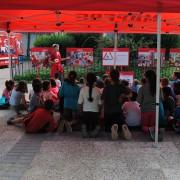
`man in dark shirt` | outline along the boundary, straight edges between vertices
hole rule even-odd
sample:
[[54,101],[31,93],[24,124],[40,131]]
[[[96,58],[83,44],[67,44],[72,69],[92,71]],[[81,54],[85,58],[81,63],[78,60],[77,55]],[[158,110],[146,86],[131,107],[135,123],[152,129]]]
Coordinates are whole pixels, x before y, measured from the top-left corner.
[[114,134],[113,131],[118,131],[118,127],[120,129],[124,123],[126,121],[124,121],[125,119],[123,115],[122,108],[121,98],[124,93],[125,89],[120,83],[119,80],[119,72],[115,70],[114,70],[110,72],[111,84],[105,87],[102,94],[102,99],[104,106],[104,111],[105,125],[105,129],[106,131],[110,131],[111,130],[112,135],[112,139],[117,139],[118,137],[117,133]]

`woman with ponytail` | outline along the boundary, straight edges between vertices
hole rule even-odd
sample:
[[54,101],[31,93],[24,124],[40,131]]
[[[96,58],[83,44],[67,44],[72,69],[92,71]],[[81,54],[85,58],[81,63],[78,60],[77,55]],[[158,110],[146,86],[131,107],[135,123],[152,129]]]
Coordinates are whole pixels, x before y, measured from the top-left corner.
[[87,74],[87,79],[86,77],[87,82],[86,86],[83,87],[80,92],[78,103],[80,105],[82,105],[83,109],[83,113],[82,132],[82,136],[84,137],[88,137],[88,136],[92,137],[96,137],[98,134],[99,129],[98,120],[99,113],[100,109],[101,101],[101,94],[100,90],[96,87],[95,86],[96,78],[95,74],[90,72],[90,73]]
[[156,103],[156,75],[154,71],[152,70],[147,70],[144,75],[146,80],[146,81],[145,85],[140,88],[138,92],[138,96],[137,101],[139,102],[141,109],[141,110],[142,116],[141,114],[142,120],[142,130],[148,134],[149,128],[155,127],[155,121]]

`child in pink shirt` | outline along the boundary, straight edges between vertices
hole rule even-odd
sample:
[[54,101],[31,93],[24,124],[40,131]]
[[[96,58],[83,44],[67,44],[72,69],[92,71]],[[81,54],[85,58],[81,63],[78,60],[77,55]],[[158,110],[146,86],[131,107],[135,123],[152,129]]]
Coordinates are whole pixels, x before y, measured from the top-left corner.
[[9,102],[12,90],[14,87],[14,81],[10,80],[8,80],[10,81],[6,80],[5,85],[6,87],[3,91],[2,96],[4,96],[8,101]]
[[44,103],[46,100],[53,100],[54,103],[57,99],[58,101],[58,97],[57,94],[53,93],[51,90],[51,86],[50,81],[44,81],[43,84],[43,93],[42,94]]

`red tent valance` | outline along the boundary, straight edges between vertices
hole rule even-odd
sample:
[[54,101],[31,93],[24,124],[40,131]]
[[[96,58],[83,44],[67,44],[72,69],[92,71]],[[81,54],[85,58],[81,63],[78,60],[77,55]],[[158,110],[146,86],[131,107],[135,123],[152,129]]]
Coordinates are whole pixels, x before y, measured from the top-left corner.
[[0,9],[13,10],[18,10],[16,9],[23,10],[76,10],[80,11],[84,10],[93,11],[118,11],[145,12],[163,12],[176,13],[180,12],[180,1],[178,0],[146,0],[148,1],[140,0],[35,0],[1,0],[0,3]]
[[[0,10],[0,30],[7,31],[8,30],[16,32],[55,32],[59,31],[70,32],[98,32],[96,33],[114,32],[115,29],[120,33],[152,33],[152,34],[157,32],[157,13],[130,12],[112,11],[62,11],[40,10]],[[162,33],[180,34],[180,13],[162,13]]]

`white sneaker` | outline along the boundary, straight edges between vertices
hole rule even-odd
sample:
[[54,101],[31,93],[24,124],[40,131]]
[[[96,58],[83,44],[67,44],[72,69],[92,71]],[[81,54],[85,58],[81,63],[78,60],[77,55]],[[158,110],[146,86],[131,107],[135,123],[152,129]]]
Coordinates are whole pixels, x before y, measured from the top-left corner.
[[122,132],[124,139],[129,140],[133,139],[132,138],[132,135],[128,128],[129,127],[125,124],[123,124],[122,127]]
[[113,124],[111,128],[111,134],[112,140],[117,140],[118,138],[118,124]]

